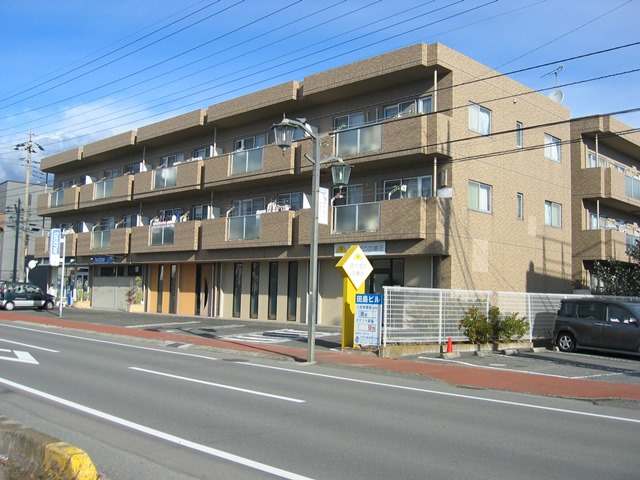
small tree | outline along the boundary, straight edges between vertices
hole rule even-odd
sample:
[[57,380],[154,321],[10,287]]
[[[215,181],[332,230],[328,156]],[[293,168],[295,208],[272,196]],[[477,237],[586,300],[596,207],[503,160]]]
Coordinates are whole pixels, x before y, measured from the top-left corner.
[[460,322],[459,327],[463,329],[464,335],[468,337],[470,342],[476,344],[488,343],[494,341],[499,341],[508,342],[514,338],[518,340],[525,336],[529,328],[526,318],[518,318],[518,312],[502,315],[498,307],[494,306],[489,308],[488,315],[480,312],[480,307],[473,307],[469,308]]
[[133,284],[131,287],[126,293],[126,297],[127,301],[130,305],[133,304],[140,304],[143,302],[144,294],[142,283],[142,278],[139,276],[135,276]]
[[593,273],[599,281],[598,292],[609,295],[632,296],[640,296],[640,247],[637,240],[633,245],[627,245],[627,251],[630,261],[629,263],[623,263],[612,258],[608,261],[604,262],[595,262],[593,268]]

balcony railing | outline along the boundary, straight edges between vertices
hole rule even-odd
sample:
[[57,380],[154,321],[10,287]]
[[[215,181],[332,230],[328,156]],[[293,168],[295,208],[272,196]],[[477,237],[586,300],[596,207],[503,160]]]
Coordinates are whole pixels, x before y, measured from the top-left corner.
[[150,229],[150,245],[171,245],[174,243],[175,231],[175,223],[169,223],[171,224],[159,225],[152,225]]
[[231,217],[229,219],[228,240],[250,240],[260,238],[260,216],[255,215]]
[[111,231],[107,230],[97,231],[92,232],[92,240],[91,249],[105,249],[110,247]]
[[258,171],[262,171],[263,169],[264,147],[234,152],[231,156],[231,175],[235,175]]
[[114,179],[105,179],[107,180],[102,180],[95,183],[95,189],[94,194],[96,200],[111,198],[113,195],[113,185]]
[[157,190],[165,188],[174,187],[177,185],[177,166],[172,166],[170,167],[165,167],[158,169],[154,171],[154,190]]
[[366,152],[378,150],[382,149],[382,124],[377,124],[358,128],[341,131],[336,134],[336,149],[338,157],[342,157],[360,154]]
[[334,210],[335,219],[334,222],[334,233],[369,232],[380,231],[380,202],[366,203],[350,205],[336,206]]

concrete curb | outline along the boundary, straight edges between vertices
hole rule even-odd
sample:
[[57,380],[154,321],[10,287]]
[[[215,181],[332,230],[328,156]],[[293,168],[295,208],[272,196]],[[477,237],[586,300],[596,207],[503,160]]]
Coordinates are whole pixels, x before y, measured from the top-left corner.
[[11,458],[25,458],[34,462],[33,468],[43,468],[48,471],[55,471],[62,480],[95,480],[99,478],[98,472],[89,456],[83,450],[21,424],[13,421],[4,416],[0,416],[0,453],[6,454]]

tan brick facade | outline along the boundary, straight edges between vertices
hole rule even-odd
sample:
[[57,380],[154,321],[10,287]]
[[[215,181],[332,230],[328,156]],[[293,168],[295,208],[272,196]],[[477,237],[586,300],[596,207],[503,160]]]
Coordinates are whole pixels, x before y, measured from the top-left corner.
[[[42,168],[66,179],[86,174],[101,178],[103,169],[142,164],[147,170],[114,178],[113,200],[95,200],[94,185],[75,186],[74,201],[52,210],[46,194],[38,199],[38,209],[52,217],[53,224],[137,215],[152,220],[160,209],[190,214],[175,224],[171,243],[152,245],[151,225],[124,229],[118,238],[108,249],[118,265],[148,264],[146,284],[152,294],[147,311],[156,311],[154,300],[175,293],[179,312],[303,322],[310,237],[311,210],[292,203],[290,211],[266,212],[269,201],[302,202],[310,192],[313,146],[311,138],[299,138],[285,153],[274,145],[271,127],[286,113],[289,118],[305,118],[320,136],[320,159],[337,155],[353,167],[350,184],[339,196],[333,192],[328,165],[321,166],[320,185],[329,189],[329,225],[319,225],[321,324],[340,324],[341,278],[335,269],[335,245],[357,243],[384,250],[371,256],[376,269],[367,288],[380,288],[385,282],[424,287],[494,290],[570,292],[577,275],[582,275],[571,261],[575,251],[586,257],[620,251],[621,235],[576,235],[576,193],[624,203],[625,174],[615,171],[577,171],[572,185],[572,173],[587,151],[568,142],[572,138],[568,108],[440,44],[419,44],[233,99],[44,159]],[[163,157],[181,154],[175,187],[158,188],[154,180]],[[626,126],[609,118],[579,123],[582,129],[624,133]],[[78,232],[77,264],[88,264],[97,253],[86,240],[91,235]],[[250,237],[230,240],[231,217],[249,216]],[[168,272],[177,277],[172,285],[199,292],[175,292],[163,276]],[[208,218],[193,220],[203,206],[210,207]],[[267,141],[253,153],[241,145]],[[522,146],[516,143],[516,125],[522,127]],[[197,276],[199,281],[185,282],[180,274]],[[625,145],[638,145],[636,137],[626,137]],[[193,160],[196,151],[207,151],[205,158]],[[286,301],[291,291],[298,292],[296,302]],[[560,143],[545,148],[548,138]]]

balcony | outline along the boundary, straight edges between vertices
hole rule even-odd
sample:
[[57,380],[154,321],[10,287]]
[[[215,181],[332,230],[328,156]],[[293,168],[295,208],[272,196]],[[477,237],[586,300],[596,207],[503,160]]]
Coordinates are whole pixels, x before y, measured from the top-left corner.
[[612,258],[619,261],[628,262],[629,258],[626,252],[628,242],[635,240],[625,232],[616,230],[600,229],[574,231],[573,255],[576,259],[583,260],[594,260],[607,261]]
[[159,168],[150,171],[137,173],[134,177],[133,191],[133,195],[136,200],[139,199],[163,196],[170,194],[188,193],[201,189],[201,185],[203,164],[203,160],[196,160],[188,162]]
[[60,190],[55,190],[51,192],[42,194],[38,196],[37,205],[37,214],[40,216],[51,216],[52,214],[63,213],[78,210],[79,206],[79,200],[81,188],[80,185]]
[[640,207],[640,180],[635,178],[616,168],[587,168],[581,170],[575,174],[573,183],[574,187],[574,192],[582,198],[597,199],[603,200],[605,204],[620,210],[630,212],[636,212]]
[[96,230],[92,232],[86,232],[77,234],[77,246],[78,256],[111,255],[128,255],[129,249],[131,230],[130,228],[119,228],[110,230]]
[[285,246],[292,246],[293,236],[293,220],[297,212],[290,211],[264,213],[257,215],[213,219],[202,221],[202,250],[214,250],[234,248]]
[[199,229],[200,231],[201,221],[190,221],[188,222],[157,222],[152,225],[131,228],[131,240],[130,253],[176,252],[179,251],[197,251],[198,247]]
[[81,209],[96,207],[101,207],[106,205],[113,206],[120,204],[126,204],[132,200],[134,175],[124,175],[119,177],[101,180],[81,187],[79,201]]
[[[36,237],[35,239],[34,258],[49,258],[49,235],[41,237]],[[64,236],[65,240],[65,257],[76,257],[76,252],[77,234],[67,234]]]
[[[431,243],[443,244],[444,226],[444,205],[449,203],[447,199],[416,197],[418,198],[399,199],[353,205],[337,206],[332,209],[333,213],[332,225],[319,225],[319,243],[338,243],[395,240],[426,240]],[[311,211],[307,209],[299,212],[298,231],[299,244],[310,244],[310,229]]]
[[[230,154],[209,158],[204,161],[204,187],[219,186],[225,184],[232,184],[239,181],[246,182],[250,180],[260,182],[268,181],[274,177],[293,175],[295,168],[295,162],[294,149],[289,149],[283,154],[282,150],[274,145],[269,145],[264,147],[236,152]],[[257,172],[261,175],[256,176]]]

